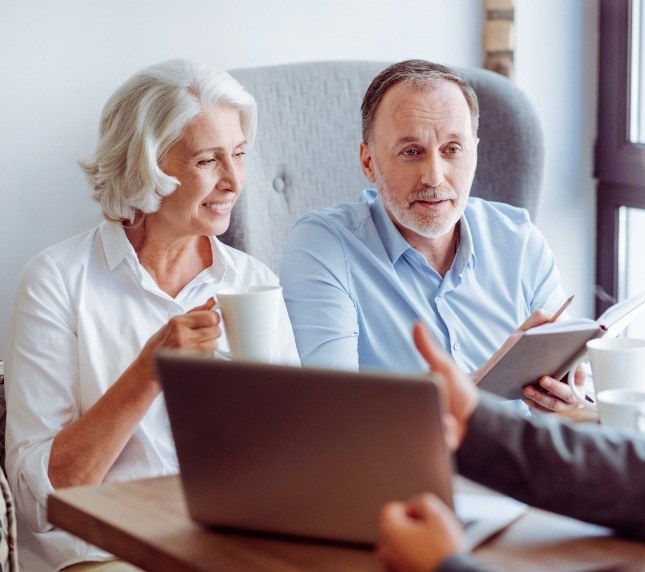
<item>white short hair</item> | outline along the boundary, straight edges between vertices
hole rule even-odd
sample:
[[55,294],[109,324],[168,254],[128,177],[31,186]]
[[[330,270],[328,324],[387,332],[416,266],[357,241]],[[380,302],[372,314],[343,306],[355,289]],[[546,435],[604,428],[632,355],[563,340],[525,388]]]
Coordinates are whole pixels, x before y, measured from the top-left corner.
[[137,212],[149,213],[159,209],[162,198],[172,193],[179,184],[178,180],[163,173],[159,165],[165,153],[182,135],[187,126],[213,104],[221,103],[230,105],[239,111],[241,127],[250,149],[255,137],[257,122],[257,108],[254,98],[233,78],[225,71],[179,59],[156,64],[141,70],[128,79],[106,102],[101,116],[97,148],[94,156],[80,163],[93,190],[93,198],[99,203],[106,218],[115,221],[133,220]]

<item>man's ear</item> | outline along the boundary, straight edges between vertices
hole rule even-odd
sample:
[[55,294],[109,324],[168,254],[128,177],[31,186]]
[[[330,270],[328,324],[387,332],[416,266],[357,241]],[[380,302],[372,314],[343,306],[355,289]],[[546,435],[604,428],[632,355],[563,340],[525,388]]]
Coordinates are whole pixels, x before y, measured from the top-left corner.
[[362,170],[367,179],[372,183],[374,183],[376,178],[372,166],[372,156],[370,151],[369,146],[366,142],[361,142],[359,150],[360,162]]

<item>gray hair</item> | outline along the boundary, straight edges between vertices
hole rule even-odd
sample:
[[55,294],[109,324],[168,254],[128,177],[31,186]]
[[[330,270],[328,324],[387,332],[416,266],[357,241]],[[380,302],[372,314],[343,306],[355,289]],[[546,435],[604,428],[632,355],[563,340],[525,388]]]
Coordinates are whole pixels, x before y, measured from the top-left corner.
[[186,127],[209,107],[217,103],[232,105],[239,113],[241,127],[249,147],[254,142],[257,124],[257,108],[254,98],[227,72],[179,59],[156,64],[141,70],[128,79],[106,102],[101,116],[97,148],[93,157],[79,163],[86,175],[93,192],[93,197],[100,205],[105,218],[116,221],[133,220],[137,212],[149,213],[157,210],[163,198],[173,192],[179,184],[178,180],[165,174],[159,165],[164,155],[174,143],[180,139]]
[[366,92],[361,106],[362,118],[362,135],[364,143],[368,143],[373,133],[376,113],[379,104],[387,91],[397,83],[406,82],[421,89],[431,87],[439,81],[449,81],[457,84],[464,96],[470,111],[472,132],[476,137],[479,123],[479,106],[477,96],[473,88],[462,78],[457,75],[448,67],[423,60],[406,60],[392,65],[379,73],[372,81]]

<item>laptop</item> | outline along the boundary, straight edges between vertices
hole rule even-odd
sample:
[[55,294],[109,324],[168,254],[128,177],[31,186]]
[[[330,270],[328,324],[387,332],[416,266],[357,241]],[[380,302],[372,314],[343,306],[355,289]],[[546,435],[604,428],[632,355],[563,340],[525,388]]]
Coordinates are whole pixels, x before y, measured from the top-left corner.
[[[454,509],[451,458],[443,439],[441,408],[437,387],[430,377],[397,376],[380,373],[359,373],[187,357],[165,352],[156,357],[177,453],[190,518],[205,526],[371,545],[377,540],[379,509],[390,500],[405,500],[420,492],[431,491]],[[501,496],[510,506],[490,508],[490,495],[481,495],[487,514],[477,517],[475,494],[471,503],[463,498],[457,503],[471,525],[467,527],[468,546],[473,547],[517,518],[526,506]]]

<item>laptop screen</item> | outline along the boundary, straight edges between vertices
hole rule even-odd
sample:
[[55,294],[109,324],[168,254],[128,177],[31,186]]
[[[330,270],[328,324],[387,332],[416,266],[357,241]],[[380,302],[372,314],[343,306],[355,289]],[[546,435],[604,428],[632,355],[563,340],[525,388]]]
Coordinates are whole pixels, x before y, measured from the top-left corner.
[[223,361],[162,354],[156,359],[178,455],[182,480],[191,518],[205,525],[372,544],[376,539],[378,514],[384,502],[406,499],[421,491],[432,491],[452,507],[450,455],[444,446],[437,389],[429,377],[411,377]]

